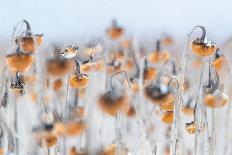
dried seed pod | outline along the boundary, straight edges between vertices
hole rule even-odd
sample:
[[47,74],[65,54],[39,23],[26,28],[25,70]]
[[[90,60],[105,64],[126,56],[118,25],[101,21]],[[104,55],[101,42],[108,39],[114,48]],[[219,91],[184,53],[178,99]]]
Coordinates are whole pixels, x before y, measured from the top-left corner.
[[125,55],[123,51],[124,50],[120,50],[116,52],[114,52],[113,57],[115,59],[118,61],[120,61],[120,62],[125,60]]
[[24,79],[25,83],[31,84],[35,84],[37,79],[36,74],[31,75],[29,76],[30,75],[26,76],[24,76]]
[[198,38],[193,41],[191,47],[192,45],[192,51],[198,56],[209,56],[215,53],[216,51],[216,44],[215,44],[211,42],[206,40],[206,31],[204,27],[202,26],[197,26],[197,27],[202,29],[203,32],[201,38]]
[[194,53],[198,56],[209,56],[215,53],[216,49],[216,44],[213,43],[208,41],[206,42],[202,41],[198,39],[194,41],[193,41],[192,45],[192,49]]
[[86,93],[86,88],[82,88],[84,89],[78,89],[78,95],[77,93],[78,97],[84,97]]
[[183,113],[189,116],[193,116],[194,114],[194,109],[192,107],[188,106],[184,106],[183,111]]
[[59,121],[54,123],[54,127],[53,130],[55,131],[53,131],[56,135],[61,136],[61,135],[65,135],[65,129],[66,131],[65,124],[62,122]]
[[127,48],[128,49],[132,47],[132,39],[124,39],[120,42],[123,48]]
[[77,151],[77,149],[75,147],[71,147],[70,152],[69,150],[69,155],[88,155],[88,153],[87,152],[83,150],[81,151]]
[[[21,46],[20,47],[20,48],[23,52],[30,53],[34,52],[36,49],[36,41],[34,40],[34,36],[33,36],[29,22],[25,20],[20,21],[17,25],[16,25],[14,30],[13,33],[13,39],[14,39],[16,44]],[[19,30],[19,26],[20,24],[25,24],[26,28],[27,29],[22,31],[22,25],[21,26]],[[15,35],[16,31],[16,32],[21,34],[18,36]],[[17,30],[18,29],[18,31]]]
[[97,61],[95,62],[91,62],[82,64],[81,67],[81,72],[86,72],[87,73],[92,72],[96,72],[102,70],[104,67],[104,65],[102,61]]
[[121,111],[122,110],[128,117],[133,117],[137,114],[136,113],[135,109],[133,105],[128,103],[125,103],[122,107]]
[[164,155],[170,155],[170,147],[168,146],[166,146],[164,150]]
[[224,56],[218,56],[220,57],[216,57],[216,58],[212,63],[212,64],[216,70],[220,70],[223,66],[224,63],[225,65],[226,61],[226,60]]
[[170,93],[169,88],[168,88],[165,86],[163,86],[149,85],[145,87],[144,90],[145,97],[146,97],[150,100],[155,104],[159,103],[157,104],[159,104],[167,102],[169,98]]
[[174,44],[175,42],[171,36],[165,36],[162,41],[162,45],[167,46],[175,45]]
[[186,123],[186,124],[185,128],[188,133],[190,134],[194,134],[196,131],[196,126],[195,122],[190,122],[192,123]]
[[47,146],[45,147],[50,148],[56,145],[58,140],[56,136],[57,135],[52,134],[54,133],[43,131],[36,131],[36,133],[34,133],[35,138],[38,142],[40,146]]
[[77,151],[75,147],[71,147],[70,152],[69,150],[69,155],[78,155]]
[[74,63],[71,61],[63,59],[50,59],[47,63],[47,71],[50,75],[58,77],[60,77],[64,76],[74,68]]
[[109,146],[104,149],[102,155],[116,155],[116,146],[117,145],[113,144]]
[[2,146],[0,149],[0,155],[4,155],[5,153],[4,152],[4,148]]
[[193,64],[192,64],[195,69],[200,69],[200,67],[201,67],[203,63],[202,59],[198,58],[196,58],[193,62]]
[[132,71],[134,69],[135,65],[134,60],[130,58],[131,59],[127,59],[125,63],[125,69],[128,73],[128,71]]
[[31,66],[34,60],[34,56],[32,54],[26,53],[19,53],[21,54],[15,53],[17,54],[11,54],[6,56],[6,62],[8,66],[12,72],[24,72],[28,70]]
[[139,91],[139,85],[136,83],[135,82],[131,82],[131,86],[134,93],[140,92]]
[[[37,100],[37,93],[33,91],[31,93],[30,91],[31,98],[33,102],[36,102]],[[49,96],[44,96],[44,102],[47,103],[49,102]]]
[[[106,147],[103,151],[101,155],[116,155],[117,153],[116,149],[116,145],[115,144],[111,144],[111,145]],[[127,155],[128,153],[128,149],[125,147],[123,146],[119,148],[120,150],[120,155]]]
[[73,112],[73,115],[78,118],[82,118],[84,116],[85,112],[85,111],[84,107],[76,107]]
[[156,64],[154,63],[164,62],[170,59],[170,53],[167,51],[162,51],[161,53],[160,45],[161,43],[159,39],[156,43],[156,50],[149,55],[148,58],[148,59],[150,62]]
[[212,93],[207,93],[204,97],[204,105],[205,103],[208,107],[215,108],[220,108],[224,106],[228,103],[228,96],[224,93],[218,90],[217,90]]
[[117,39],[123,34],[124,30],[122,28],[118,27],[115,27],[113,28],[109,30],[108,29],[108,34],[111,38],[112,39]]
[[114,116],[120,111],[123,106],[123,105],[127,104],[128,99],[127,96],[115,96],[114,93],[110,92],[108,92],[100,96],[98,103],[98,104],[100,108],[103,112],[112,116]]
[[173,111],[174,107],[174,97],[171,93],[169,96],[168,94],[168,98],[166,102],[160,103],[160,106],[162,110],[167,111]]
[[156,52],[157,51],[153,52],[148,56],[149,63],[150,62],[154,64],[161,62],[164,62],[170,59],[171,56],[169,52],[168,51]]
[[113,20],[112,23],[112,27],[109,29],[107,31],[108,36],[112,39],[115,40],[122,36],[122,35],[124,32],[123,28],[122,28],[117,25],[117,21],[115,20]]
[[45,138],[46,146],[49,148],[57,144],[57,137],[54,135],[50,135],[50,134]]
[[79,122],[74,121],[70,121],[72,122],[67,122],[69,123],[65,124],[66,130],[66,135],[71,136],[76,136],[80,135],[84,132],[86,128],[86,124],[82,121],[77,121]]
[[62,79],[56,79],[53,84],[53,89],[56,91],[58,91],[62,88],[63,84],[63,83]]
[[83,53],[86,55],[91,56],[93,56],[103,51],[103,48],[101,44],[97,44],[91,45],[91,42],[90,45],[86,48],[85,48]]
[[77,74],[79,75],[74,75],[70,77],[69,82],[70,86],[72,86],[72,87],[77,89],[86,88],[88,86],[89,80],[88,76],[85,74]]
[[156,69],[152,67],[146,67],[144,70],[144,80],[150,81],[148,80],[154,80],[156,76]]
[[35,35],[38,46],[40,46],[42,44],[43,40],[43,34],[37,34]]
[[127,114],[127,116],[131,118],[132,117],[136,116],[136,111],[134,107],[135,106],[130,106],[129,109],[126,114]]
[[171,111],[163,113],[162,118],[162,122],[167,124],[171,124],[173,121],[173,113],[174,112]]
[[35,50],[34,38],[31,36],[26,36],[24,37],[23,37],[20,39],[21,47],[24,52],[34,52]]

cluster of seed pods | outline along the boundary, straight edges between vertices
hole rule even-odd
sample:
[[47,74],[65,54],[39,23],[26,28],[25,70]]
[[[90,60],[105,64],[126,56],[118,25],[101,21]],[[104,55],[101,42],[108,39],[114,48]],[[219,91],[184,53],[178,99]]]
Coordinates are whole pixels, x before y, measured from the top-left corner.
[[[105,35],[88,43],[78,43],[66,46],[50,45],[46,48],[43,47],[43,35],[33,33],[28,21],[22,20],[14,28],[11,43],[4,58],[5,63],[1,68],[1,84],[2,82],[0,101],[0,154],[15,155],[46,155],[136,155],[176,155],[231,154],[231,120],[230,110],[231,81],[230,49],[232,45],[228,43],[219,49],[214,43],[207,40],[206,31],[203,26],[196,26],[190,33],[183,52],[179,53],[172,50],[175,45],[175,41],[171,36],[163,35],[152,45],[147,46],[126,33],[125,29],[118,25],[116,21],[107,29]],[[200,37],[192,36],[198,29],[203,31]]]

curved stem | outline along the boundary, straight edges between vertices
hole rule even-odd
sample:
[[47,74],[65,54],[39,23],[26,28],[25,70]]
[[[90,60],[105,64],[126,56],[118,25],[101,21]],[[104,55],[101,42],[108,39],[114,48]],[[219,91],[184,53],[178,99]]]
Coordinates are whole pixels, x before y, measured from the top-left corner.
[[185,106],[190,107],[193,100],[193,97],[190,97],[187,102],[187,105]]
[[160,46],[161,42],[162,41],[158,40],[156,42],[156,52],[160,52]]
[[19,26],[20,23],[25,23],[26,27],[26,35],[31,34],[31,29],[30,25],[28,21],[24,19],[24,20],[19,21],[16,25],[13,30],[12,39],[12,40],[15,38],[15,34],[18,26]]
[[74,57],[73,59],[74,59],[76,67],[76,73],[77,75],[81,74],[80,71],[80,62],[79,64],[78,59]]
[[[160,68],[157,74],[157,78],[156,79],[153,83],[153,85],[159,84],[161,82],[160,79],[162,75],[162,74],[166,73],[164,71],[164,69],[166,66],[167,65],[170,63],[172,64],[172,69],[176,68],[174,60],[170,59],[170,60],[165,61],[161,67]],[[173,74],[173,69],[172,72]],[[176,72],[175,70],[174,72]]]
[[177,93],[176,94],[176,98],[174,102],[174,118],[173,123],[172,142],[172,146],[171,153],[175,155],[177,154],[181,154],[180,145],[180,139],[181,135],[180,130],[180,124],[181,120],[180,116],[182,104],[183,98],[184,88],[185,72],[187,59],[189,55],[188,49],[191,39],[193,32],[198,28],[202,29],[203,33],[202,34],[201,39],[205,39],[206,37],[206,32],[204,27],[198,25],[193,28],[188,36],[188,40],[185,46],[184,51],[182,55],[180,72],[178,76],[179,82],[179,88]]
[[206,31],[204,27],[205,26],[198,25],[196,26],[192,29],[192,30],[190,34],[191,34],[198,28],[200,28],[202,30],[202,34],[200,39],[201,41],[205,41],[206,39]]
[[31,31],[31,29],[30,25],[28,21],[24,19],[24,20],[21,21],[24,22],[26,25],[27,31]]
[[136,68],[136,72],[134,76],[132,77],[136,77],[139,78],[139,73],[140,71],[139,66],[136,60],[136,57],[134,52],[132,52],[132,57],[133,61],[135,64]]
[[126,71],[120,71],[116,73],[111,76],[110,81],[110,86],[112,90],[113,88],[113,79],[116,75],[120,74],[124,74],[125,78],[126,79],[130,89],[132,89],[132,87],[129,79]]

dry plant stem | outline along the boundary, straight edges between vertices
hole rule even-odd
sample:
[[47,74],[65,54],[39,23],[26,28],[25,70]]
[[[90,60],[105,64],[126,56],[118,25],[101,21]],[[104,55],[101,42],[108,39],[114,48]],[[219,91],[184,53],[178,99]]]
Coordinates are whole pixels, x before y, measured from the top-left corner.
[[157,141],[154,145],[152,153],[152,155],[157,155],[157,150],[158,146],[157,145]]
[[[230,129],[231,115],[231,104],[228,104],[228,106],[226,110],[225,123],[225,127],[224,142],[224,147],[223,151],[224,150],[223,154],[226,155],[228,154],[229,146],[230,144],[229,140],[230,138],[229,133]],[[225,57],[228,64],[228,70],[229,74],[228,81],[231,80],[232,74],[232,67],[230,62],[227,57]],[[232,90],[231,91],[231,86],[229,86],[229,91],[227,92],[231,92]],[[230,102],[231,98],[229,95],[229,100]],[[229,53],[231,50],[230,48]]]
[[[103,139],[104,137],[102,130],[103,130],[105,123],[105,118],[101,113],[100,127],[98,131],[100,138]],[[103,141],[100,142],[101,148],[102,150],[104,148]]]
[[43,104],[42,105],[43,110],[45,113],[46,114],[49,116],[48,113],[48,111],[44,101],[44,96],[45,88],[44,88],[46,76],[45,75],[41,77],[45,77],[43,78],[42,79],[42,84],[40,88],[39,87],[39,92],[41,92],[41,93],[40,97],[39,102]]
[[214,155],[215,153],[216,144],[215,146],[216,143],[216,139],[214,138],[216,138],[215,123],[215,118],[214,109],[212,109],[211,112],[212,125],[211,129],[211,133],[209,147],[209,155]]
[[202,108],[202,104],[198,102],[202,101],[202,96],[203,92],[201,91],[203,91],[201,87],[202,87],[203,77],[203,75],[205,66],[204,64],[201,70],[199,82],[199,86],[198,88],[199,92],[196,102],[196,106],[195,104],[196,108],[193,110],[195,111],[194,114],[194,120],[196,123],[196,128],[197,128],[195,136],[194,150],[194,154],[197,155],[198,153],[200,142],[199,137],[200,139],[201,130],[200,132],[201,128],[201,122],[200,118],[203,118],[201,117],[200,117],[202,113],[201,112]]
[[47,152],[47,154],[50,155],[50,149],[48,147]]
[[[137,115],[136,120],[138,125],[140,129],[140,140],[143,145],[142,147],[141,145],[141,148],[145,146],[147,149],[148,147],[147,153],[152,153],[152,148],[150,143],[146,134],[145,123],[146,115],[144,111],[145,108],[143,104],[140,104],[138,107],[138,103],[142,103],[143,102],[137,101],[139,102],[133,106],[135,106],[135,108]],[[143,74],[144,74],[143,72],[145,57],[144,57],[141,62],[140,69],[141,73],[140,71],[139,85],[140,89],[139,100],[143,100],[143,92],[141,91],[143,87]]]
[[75,63],[76,67],[76,74],[79,75],[80,73],[80,64],[77,58],[74,57],[73,59]]
[[68,110],[67,112],[68,106],[68,102],[69,88],[69,81],[70,75],[68,75],[68,78],[66,84],[66,88],[65,101],[65,106],[64,104],[65,108],[64,106],[63,116],[64,120],[65,120],[68,114]]
[[[18,134],[18,108],[17,104],[18,106],[17,102],[16,95],[14,95],[14,101],[15,99],[14,106],[14,125],[15,133]],[[16,137],[15,142],[15,151],[16,155],[19,155],[19,141],[18,137]]]
[[[208,145],[208,151],[210,151],[211,139],[211,137],[209,133],[210,133],[209,130],[209,125],[208,121],[207,114],[206,106],[202,103],[201,105],[201,109],[199,110],[202,110],[204,123],[205,124],[206,132],[207,140],[207,144],[205,145]],[[203,83],[202,77],[203,79],[204,68],[202,69],[201,80],[199,85],[199,89],[203,90],[201,89],[203,89],[203,85],[202,81]],[[211,73],[211,68],[210,64],[211,60],[210,58],[206,61],[208,61],[209,69],[209,80],[212,80]],[[203,94],[204,92],[203,91],[199,91],[202,93],[199,94],[202,98],[204,94]],[[199,128],[200,126],[202,124],[199,124]],[[206,66],[205,63],[204,66]],[[201,144],[198,145],[201,146]],[[198,114],[197,116],[199,116]]]
[[74,102],[73,106],[74,104],[74,108],[77,108],[79,100],[78,93],[79,93],[78,89],[76,89],[74,95],[75,93]]
[[201,39],[206,38],[205,36],[206,34],[204,27],[200,26],[195,26],[192,30],[188,36],[188,40],[184,49],[184,51],[182,55],[180,72],[178,76],[180,88],[177,90],[176,99],[174,102],[174,115],[172,135],[171,150],[171,154],[175,155],[180,154],[181,154],[181,150],[180,149],[181,145],[180,138],[181,138],[180,131],[181,131],[180,126],[181,121],[180,118],[182,103],[182,97],[184,90],[184,80],[185,76],[186,62],[188,57],[190,53],[188,50],[192,35],[194,31],[198,28],[200,28],[203,32]]
[[[2,87],[1,93],[1,97],[5,96],[4,95],[4,92],[7,79],[8,71],[7,67],[6,66],[3,72],[3,76],[4,74],[3,78]],[[2,106],[1,104],[0,107]]]
[[[23,20],[18,22],[15,27],[13,28],[13,33],[12,33],[12,36],[11,39],[13,39],[11,40],[12,42],[11,43],[13,43],[15,38],[15,34],[17,29],[20,24],[20,23],[24,23],[24,21],[28,29],[28,25],[30,29],[29,23],[26,20]],[[20,29],[22,29],[22,24]],[[25,21],[26,21],[26,22]]]
[[[196,105],[196,112],[194,116],[196,122],[197,130],[196,135],[195,133],[195,137],[194,154],[204,153],[203,152],[203,149],[204,145],[208,145],[208,149],[210,149],[209,146],[211,145],[210,142],[209,128],[207,116],[207,113],[205,105],[203,103],[203,75],[205,70],[205,66],[207,65],[204,64],[201,71],[199,83],[199,89],[198,87],[199,92]],[[202,135],[202,124],[206,125],[205,126],[205,130],[207,138],[207,142],[206,144],[204,143],[203,142],[204,135]],[[201,151],[202,151],[202,152],[198,152]]]
[[[118,112],[115,118],[115,134],[116,138],[115,139],[117,148],[116,150],[116,154],[119,155],[120,155],[122,150],[121,151],[122,145],[122,141],[121,137],[122,138],[121,127],[122,121],[121,114],[122,113]],[[112,75],[110,79],[110,86],[112,90],[113,88],[113,79],[116,75],[123,74],[125,76],[125,80],[126,79],[130,89],[131,90],[132,88],[127,74],[126,71],[122,71],[118,72]]]
[[[171,153],[175,155],[177,154],[181,154],[182,151],[180,149],[181,146],[180,141],[180,114],[182,102],[182,98],[178,95],[182,95],[181,94],[177,94],[175,93],[174,106],[174,117],[172,131],[172,138],[171,142],[172,144]],[[176,87],[177,93],[178,93],[178,90],[182,88],[179,88],[179,83],[177,79],[172,79],[176,81]]]
[[113,86],[113,79],[116,75],[121,74],[123,74],[125,76],[125,80],[126,79],[130,89],[132,88],[130,81],[126,72],[127,71],[120,71],[116,73],[111,76],[110,81],[110,86],[112,90]]
[[230,145],[229,140],[230,136],[229,135],[230,128],[231,116],[231,112],[230,114],[231,108],[231,104],[228,104],[228,106],[226,110],[225,127],[224,142],[224,147],[223,151],[224,150],[223,154],[225,155],[228,154],[229,146]]
[[[209,155],[214,155],[214,152],[216,140],[215,137],[216,139],[215,126],[215,118],[214,109],[211,110],[211,135],[209,135],[209,126],[208,124],[207,113],[205,105],[203,110],[204,110],[205,121],[208,140],[208,147]],[[212,60],[209,57],[208,61],[209,69],[212,69],[210,68],[211,62]],[[212,76],[210,74],[212,73],[208,72],[211,73],[208,75]],[[217,76],[218,80],[220,79]]]
[[[65,103],[64,107],[65,105],[64,110],[62,116],[63,116],[63,120],[66,121],[68,113],[67,108],[68,110],[68,101],[69,87],[69,79],[70,75],[68,75],[68,78],[66,84],[66,92],[65,99]],[[67,152],[67,137],[65,136],[63,136],[63,154],[66,154]]]
[[230,137],[229,133],[230,129],[230,124],[231,120],[230,122],[231,118],[230,120],[231,115],[230,117],[231,113],[230,115],[231,108],[231,104],[229,104],[226,111],[225,126],[224,142],[224,147],[223,151],[224,150],[223,154],[226,154],[224,155],[228,154],[228,152],[230,144]]
[[11,130],[8,126],[6,122],[5,121],[3,114],[0,112],[0,124],[4,130],[7,135],[8,147],[8,151],[9,153],[13,153],[15,149],[15,143],[13,134]]
[[121,116],[120,112],[118,112],[115,118],[115,136],[116,150],[116,155],[120,155],[121,153],[122,141],[121,126]]

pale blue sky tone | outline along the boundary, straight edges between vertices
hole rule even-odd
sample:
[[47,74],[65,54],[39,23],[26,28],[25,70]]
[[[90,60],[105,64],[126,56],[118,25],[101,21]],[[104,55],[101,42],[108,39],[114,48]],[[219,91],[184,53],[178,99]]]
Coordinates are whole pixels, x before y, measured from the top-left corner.
[[207,28],[208,34],[215,42],[223,42],[232,35],[232,13],[231,9],[232,5],[232,1],[228,0],[221,1],[207,0],[196,0],[192,1],[186,0],[133,0],[0,0],[1,4],[0,9],[0,38],[9,39],[14,25],[21,19],[27,19],[31,24],[32,28],[35,33],[44,33],[47,39],[51,40],[59,38],[63,38],[63,40],[67,40],[91,36],[103,33],[105,29],[110,23],[111,19],[114,17],[118,19],[119,23],[123,25],[128,31],[137,36],[155,35],[158,32],[165,31],[165,30],[179,37],[186,36],[189,30],[196,24],[202,24]]

